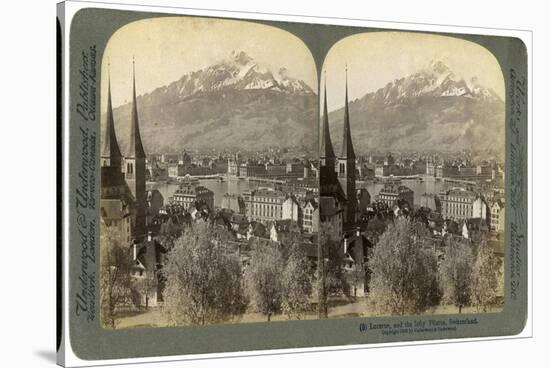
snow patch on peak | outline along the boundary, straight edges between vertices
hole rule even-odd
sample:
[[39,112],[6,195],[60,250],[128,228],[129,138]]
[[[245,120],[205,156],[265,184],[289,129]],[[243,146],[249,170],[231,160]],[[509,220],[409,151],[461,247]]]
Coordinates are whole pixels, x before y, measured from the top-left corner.
[[441,96],[462,96],[467,94],[470,92],[464,87],[459,87],[453,86],[445,90],[441,93]]
[[180,80],[175,83],[181,97],[189,96],[201,91],[206,92],[220,91],[229,89],[242,90],[261,89],[272,90],[284,93],[310,94],[314,94],[313,90],[303,81],[291,77],[289,72],[284,66],[273,72],[269,66],[259,63],[243,51],[237,51],[233,50],[229,56],[220,61],[202,69],[183,76]]
[[429,64],[415,73],[406,76],[402,78],[393,80],[384,87],[379,89],[375,94],[378,101],[382,102],[386,105],[391,105],[396,103],[400,103],[410,98],[425,96],[440,97],[447,97],[451,96],[475,99],[500,100],[500,98],[491,90],[480,85],[477,78],[473,78],[467,81],[460,77],[457,77],[451,69],[442,61],[432,60]]

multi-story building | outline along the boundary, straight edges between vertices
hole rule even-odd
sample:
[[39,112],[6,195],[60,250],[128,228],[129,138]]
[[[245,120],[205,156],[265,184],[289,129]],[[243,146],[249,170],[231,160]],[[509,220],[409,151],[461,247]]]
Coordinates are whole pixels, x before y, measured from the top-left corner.
[[239,166],[239,176],[242,177],[264,177],[267,175],[267,171],[265,165],[246,163],[244,163]]
[[175,192],[172,198],[172,203],[181,205],[186,211],[197,202],[201,202],[207,205],[211,211],[214,207],[214,193],[210,190],[204,186],[182,183],[179,187]]
[[476,167],[472,167],[460,166],[459,169],[458,176],[462,179],[476,179],[477,177],[477,169]]
[[310,161],[305,163],[304,170],[304,177],[305,179],[318,178],[319,176],[319,169],[316,163]]
[[317,178],[301,179],[297,179],[295,178],[286,180],[285,183],[279,186],[279,189],[286,193],[292,193],[297,199],[304,200],[312,195],[316,197],[319,192],[319,186]]
[[436,175],[434,176],[442,178],[444,177],[449,178],[453,178],[459,176],[459,171],[458,167],[456,167],[440,166],[436,168]]
[[427,162],[426,167],[426,175],[431,176],[435,176],[436,174],[436,167],[434,163],[431,160]]
[[202,176],[218,174],[222,174],[228,172],[227,164],[220,165],[219,167],[214,163],[210,166],[198,166],[193,164],[170,163],[168,166],[168,176],[171,178],[175,178],[182,177],[186,175],[197,176]]
[[317,203],[313,200],[309,200],[302,203],[302,207],[301,205],[303,215],[302,224],[302,228],[304,232],[309,233],[317,233],[319,225],[319,212]]
[[377,196],[377,201],[383,202],[387,204],[391,208],[396,204],[398,200],[405,200],[408,204],[411,209],[414,205],[414,192],[409,188],[403,185],[398,184],[394,183],[388,183],[382,188]]
[[258,221],[263,222],[268,221],[279,220],[283,218],[283,204],[287,196],[282,191],[270,188],[261,188],[256,190],[244,192],[243,197],[245,203],[246,215],[251,221]]
[[176,178],[180,176],[183,176],[183,165],[182,165],[175,163],[171,163],[167,165],[168,171],[168,177],[172,178]]
[[505,206],[502,200],[497,200],[492,203],[490,210],[491,214],[490,229],[495,232],[499,232],[504,230],[505,208]]
[[399,176],[410,176],[420,174],[427,170],[422,167],[417,167],[413,165],[409,166],[387,165],[377,165],[375,168],[375,177]]
[[228,162],[224,159],[220,157],[210,161],[209,167],[212,174],[226,174],[228,170]]
[[273,164],[271,165],[267,165],[266,169],[267,175],[267,176],[272,177],[282,177],[286,176],[287,170],[287,166],[284,164]]
[[450,218],[459,220],[473,218],[487,219],[487,206],[483,198],[477,194],[469,190],[462,188],[454,188],[447,191],[441,192],[439,196],[441,201],[441,213],[444,218]]
[[282,219],[286,219],[291,220],[299,224],[300,224],[302,218],[301,209],[298,202],[294,196],[288,196],[284,201],[282,205]]
[[238,161],[235,156],[235,158],[232,158],[228,159],[227,168],[227,174],[230,176],[239,176],[239,167],[240,165]]
[[493,171],[493,167],[489,165],[478,165],[476,168],[476,173],[478,177],[486,179],[491,179],[492,177]]
[[386,165],[376,165],[375,168],[375,176],[378,177],[384,177],[389,175],[389,167]]
[[286,172],[287,176],[299,177],[303,177],[304,175],[304,164],[301,162],[292,162],[286,164]]

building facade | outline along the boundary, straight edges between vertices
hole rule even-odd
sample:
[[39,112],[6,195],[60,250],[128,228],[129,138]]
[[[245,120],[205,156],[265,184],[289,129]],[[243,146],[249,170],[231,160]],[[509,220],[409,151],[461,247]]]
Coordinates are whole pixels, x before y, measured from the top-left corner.
[[317,233],[319,225],[319,213],[318,209],[319,207],[314,200],[309,200],[303,204],[302,209],[303,214],[302,227],[303,231],[307,233]]
[[214,193],[206,187],[199,185],[195,185],[188,183],[182,183],[179,187],[174,193],[172,199],[172,203],[180,205],[187,211],[193,206],[197,203],[205,203],[210,211],[214,208]]
[[505,209],[505,204],[501,200],[497,200],[492,203],[490,210],[491,212],[490,228],[492,231],[499,232],[504,231]]
[[476,218],[487,219],[487,206],[484,199],[477,194],[469,190],[462,188],[454,188],[447,191],[441,192],[439,196],[441,203],[441,213],[443,217],[452,219],[461,220],[472,218]]
[[250,221],[259,221],[261,222],[279,220],[283,218],[283,202],[287,199],[285,194],[279,190],[268,188],[261,188],[256,190],[244,192],[243,197],[245,203],[246,215]]
[[239,176],[244,178],[251,177],[263,177],[267,176],[267,171],[265,165],[246,163],[244,163],[239,166]]
[[409,188],[403,185],[393,183],[389,183],[384,186],[380,191],[377,197],[377,200],[386,204],[391,208],[398,203],[398,200],[405,200],[408,204],[411,209],[414,205],[414,192]]
[[282,219],[286,219],[291,220],[300,225],[302,218],[301,209],[296,199],[292,196],[288,196],[284,201],[282,205]]

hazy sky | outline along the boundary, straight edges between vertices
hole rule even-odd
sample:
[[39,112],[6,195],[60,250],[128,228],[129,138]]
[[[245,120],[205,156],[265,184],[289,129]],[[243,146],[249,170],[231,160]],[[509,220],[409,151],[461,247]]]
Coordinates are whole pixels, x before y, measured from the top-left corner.
[[[136,86],[138,95],[146,93],[177,80],[187,73],[201,69],[229,57],[232,51],[244,51],[257,61],[270,67],[275,72],[281,67],[287,67],[290,76],[303,80],[315,91],[317,87],[317,76],[313,59],[308,49],[297,37],[283,30],[269,26],[242,21],[214,19],[195,17],[164,17],[137,21],[124,26],[114,33],[107,45],[102,65],[102,81],[106,82],[108,62],[110,65],[110,72],[113,104],[114,108],[131,100],[131,87],[132,57],[135,56],[136,70]],[[102,99],[106,101],[106,83],[102,84]]]
[[[479,84],[492,89],[504,100],[504,79],[496,58],[485,48],[474,43],[451,37],[407,32],[375,32],[352,35],[337,42],[330,50],[322,68],[326,70],[328,106],[329,112],[344,106],[345,86],[345,66],[348,65],[348,90],[350,100],[362,97],[365,93],[373,92],[383,87],[389,82],[414,73],[429,66],[431,60],[439,60],[445,63],[454,73],[456,77],[463,77],[466,81],[476,76]],[[324,70],[320,81],[324,84]]]

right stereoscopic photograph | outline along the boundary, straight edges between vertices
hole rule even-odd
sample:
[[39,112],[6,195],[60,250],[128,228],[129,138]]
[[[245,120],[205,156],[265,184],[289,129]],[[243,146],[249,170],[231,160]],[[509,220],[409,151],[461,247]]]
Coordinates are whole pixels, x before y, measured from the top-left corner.
[[320,137],[319,259],[325,259],[319,265],[319,313],[329,317],[333,308],[347,308],[352,315],[365,316],[416,315],[500,312],[504,306],[504,229],[505,81],[497,59],[483,46],[455,37],[423,33],[383,31],[357,34],[344,38],[333,45],[325,58],[321,74]]

